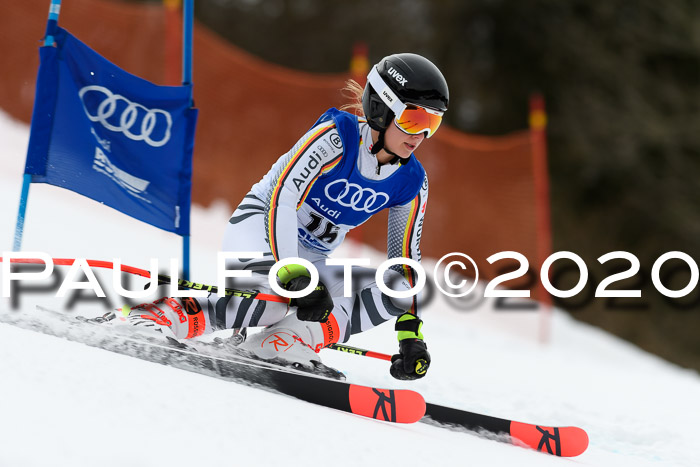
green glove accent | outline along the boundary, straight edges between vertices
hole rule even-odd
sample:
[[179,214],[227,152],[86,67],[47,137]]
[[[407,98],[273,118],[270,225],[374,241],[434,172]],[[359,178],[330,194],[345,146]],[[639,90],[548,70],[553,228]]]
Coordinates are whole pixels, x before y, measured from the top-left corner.
[[415,373],[422,376],[426,374],[427,370],[428,370],[429,364],[425,359],[419,359],[416,361],[415,368]]
[[398,318],[396,322],[395,329],[398,333],[398,338],[399,342],[405,339],[416,339],[425,340],[421,330],[423,323],[421,319],[410,313],[405,313]]
[[120,310],[123,317],[128,317],[131,311],[131,307],[128,305],[123,305],[121,309]]
[[279,269],[277,273],[277,276],[281,283],[284,285],[288,284],[290,280],[300,277],[310,277],[310,273],[308,271],[304,266],[296,264],[288,264]]

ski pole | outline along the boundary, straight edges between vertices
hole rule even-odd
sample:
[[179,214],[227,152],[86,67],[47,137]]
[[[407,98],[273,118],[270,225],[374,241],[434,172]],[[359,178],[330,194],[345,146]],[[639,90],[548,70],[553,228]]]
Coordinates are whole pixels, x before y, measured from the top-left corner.
[[[226,288],[224,294],[266,301],[284,303],[289,303],[290,299],[276,295],[260,293],[256,291],[249,291]],[[177,278],[176,280],[178,285],[193,290],[202,290],[214,293],[218,293],[218,287]],[[149,271],[139,268],[122,264],[120,270],[124,272],[151,279],[151,275]],[[91,260],[86,260],[88,266],[98,268],[113,269],[113,263],[108,261],[96,260]],[[11,258],[10,263],[27,264],[45,264],[40,258]],[[72,266],[77,259],[70,258],[52,258],[53,264],[61,266]],[[159,285],[170,283],[172,279],[168,276],[159,274],[157,277]],[[4,258],[0,256],[0,263]]]
[[391,361],[391,357],[390,355],[372,351],[349,346],[344,344],[332,343],[324,348],[345,352],[351,354],[363,356],[370,357],[382,360]]

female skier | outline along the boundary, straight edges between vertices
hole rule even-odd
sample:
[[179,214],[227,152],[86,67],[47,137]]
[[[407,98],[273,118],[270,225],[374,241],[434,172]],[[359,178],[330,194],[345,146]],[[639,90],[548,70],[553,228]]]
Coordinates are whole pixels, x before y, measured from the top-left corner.
[[[364,89],[351,79],[345,89],[354,94],[355,103],[345,107],[356,114],[332,108],[324,113],[292,149],[277,160],[266,175],[254,185],[230,218],[224,238],[223,250],[232,253],[226,268],[251,271],[253,288],[269,293],[268,272],[277,261],[288,258],[303,258],[318,270],[320,280],[312,293],[290,301],[297,311],[290,313],[287,304],[211,294],[207,299],[167,299],[133,308],[129,318],[168,325],[177,338],[193,337],[212,330],[269,326],[250,336],[239,347],[267,359],[277,358],[310,366],[320,361],[317,352],[330,343],[347,341],[352,334],[361,332],[396,317],[400,353],[393,356],[390,372],[397,379],[414,379],[424,377],[431,361],[423,336],[415,298],[397,299],[381,293],[375,281],[375,270],[352,266],[352,293],[345,297],[343,266],[325,264],[329,254],[341,244],[347,233],[381,210],[388,209],[388,258],[408,258],[420,262],[419,246],[428,193],[428,178],[414,151],[437,130],[448,105],[448,88],[444,77],[435,65],[421,55],[402,53],[385,57],[371,69]],[[298,261],[280,268],[277,274],[279,284],[288,291],[300,291],[310,284],[310,272]],[[408,265],[395,265],[384,274],[384,282],[396,291],[412,289],[417,274]],[[254,257],[235,252],[261,252],[262,256]]]

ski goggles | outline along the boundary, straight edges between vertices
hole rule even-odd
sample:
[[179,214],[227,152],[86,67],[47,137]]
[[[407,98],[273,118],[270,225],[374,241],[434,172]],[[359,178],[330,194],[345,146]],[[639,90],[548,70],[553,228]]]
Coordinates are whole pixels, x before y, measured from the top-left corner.
[[391,109],[395,116],[394,121],[395,125],[402,131],[407,134],[413,135],[426,132],[429,139],[432,136],[441,124],[442,118],[444,112],[409,103],[404,104],[386,83],[379,74],[375,65],[370,72],[367,79],[384,103]]

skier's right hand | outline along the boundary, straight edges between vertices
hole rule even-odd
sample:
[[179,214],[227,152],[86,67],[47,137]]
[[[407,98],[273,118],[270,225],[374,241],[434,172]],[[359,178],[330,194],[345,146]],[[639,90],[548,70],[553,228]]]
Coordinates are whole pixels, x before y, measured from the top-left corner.
[[[296,298],[291,300],[290,305],[297,307],[297,318],[303,321],[312,321],[325,323],[333,308],[333,301],[325,285],[319,280],[315,289],[304,297]],[[311,282],[310,274],[306,268],[300,265],[293,264],[284,266],[278,271],[277,276],[285,290],[292,291],[304,290]]]
[[421,378],[425,376],[430,365],[431,359],[421,331],[422,324],[422,320],[412,313],[406,312],[397,319],[395,330],[398,331],[399,349],[399,353],[392,356],[391,361],[390,374],[395,378],[401,380],[413,380]]

